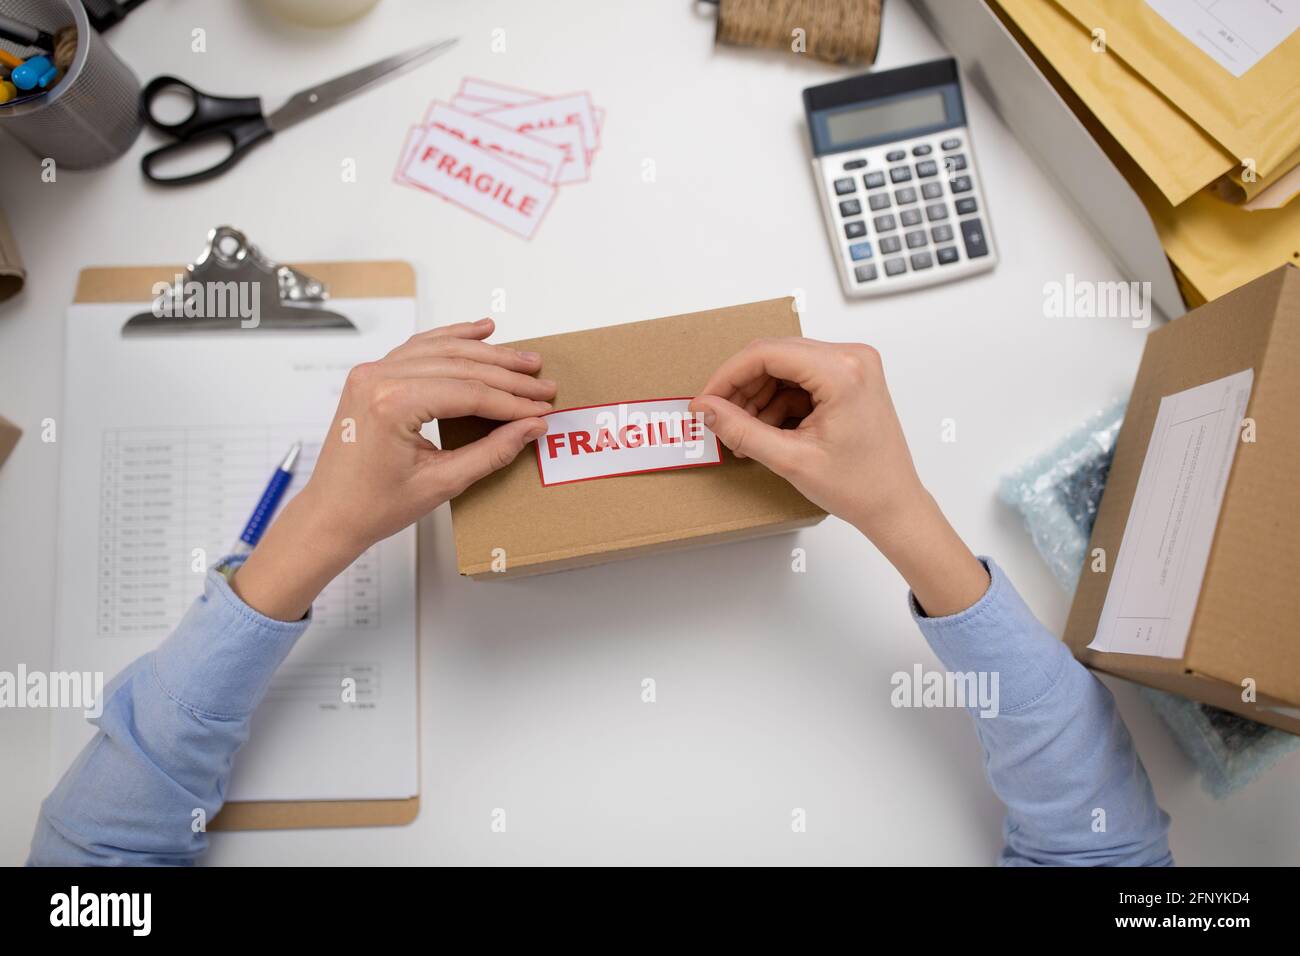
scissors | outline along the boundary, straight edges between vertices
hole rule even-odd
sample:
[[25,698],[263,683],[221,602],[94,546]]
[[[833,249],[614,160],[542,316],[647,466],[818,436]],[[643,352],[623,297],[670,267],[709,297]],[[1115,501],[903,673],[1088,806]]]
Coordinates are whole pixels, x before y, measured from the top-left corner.
[[[148,124],[177,140],[143,155],[140,166],[146,178],[157,185],[175,186],[208,180],[230,169],[254,146],[278,132],[330,108],[371,85],[394,76],[447,50],[458,41],[453,38],[399,53],[294,94],[277,111],[265,116],[260,97],[235,98],[210,95],[175,77],[163,75],[150,82],[141,93],[141,111]],[[204,156],[203,144],[221,146],[223,140],[229,151],[212,165],[176,175],[160,175],[155,169],[160,162],[175,161],[192,149]],[[190,113],[180,122],[165,122],[153,112],[158,95],[178,92],[190,100]]]

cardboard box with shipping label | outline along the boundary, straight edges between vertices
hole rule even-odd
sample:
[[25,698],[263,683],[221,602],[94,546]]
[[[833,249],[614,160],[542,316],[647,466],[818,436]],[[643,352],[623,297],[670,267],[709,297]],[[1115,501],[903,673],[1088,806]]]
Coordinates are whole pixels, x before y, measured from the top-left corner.
[[[494,578],[582,567],[629,556],[767,535],[814,524],[826,515],[781,478],[757,462],[733,457],[685,406],[721,363],[756,338],[801,335],[792,298],[782,299],[515,342],[514,347],[541,353],[545,375],[559,383],[548,433],[508,467],[472,486],[450,504],[460,574]],[[468,417],[438,423],[443,448],[455,449],[485,435],[496,423]]]
[[1149,336],[1118,442],[1064,637],[1076,656],[1089,667],[1198,700],[1300,734],[1300,391],[1300,270],[1286,265],[1177,319]]

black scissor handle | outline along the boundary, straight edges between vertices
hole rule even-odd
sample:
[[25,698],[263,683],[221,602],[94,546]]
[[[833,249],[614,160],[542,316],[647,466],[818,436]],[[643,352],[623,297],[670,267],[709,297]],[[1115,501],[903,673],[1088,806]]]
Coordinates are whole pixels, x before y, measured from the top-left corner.
[[[217,126],[264,117],[260,97],[220,97],[205,93],[177,77],[165,75],[153,79],[141,92],[141,112],[146,121],[157,130],[182,139]],[[154,103],[157,97],[167,92],[179,92],[191,101],[191,113],[183,120],[176,123],[164,122],[154,114]]]
[[[228,122],[224,125],[211,126],[189,134],[175,142],[146,153],[141,160],[141,169],[148,180],[158,185],[175,186],[199,182],[215,177],[235,165],[250,148],[273,134],[267,122],[259,113],[256,117]],[[183,154],[224,139],[229,147],[229,152],[215,164],[175,175],[158,175],[154,167],[160,162],[183,162]]]

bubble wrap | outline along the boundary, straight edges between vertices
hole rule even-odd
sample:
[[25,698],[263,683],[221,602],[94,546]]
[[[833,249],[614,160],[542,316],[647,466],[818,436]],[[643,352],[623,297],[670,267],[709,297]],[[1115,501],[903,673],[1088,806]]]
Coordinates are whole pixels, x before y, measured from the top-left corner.
[[1139,693],[1162,718],[1185,753],[1199,769],[1203,789],[1216,799],[1221,799],[1240,789],[1272,767],[1282,756],[1300,747],[1300,737],[1250,720],[1242,716],[1156,689],[1142,687]]
[[999,497],[1019,511],[1037,549],[1062,587],[1073,592],[1084,563],[1089,539],[1109,470],[1126,403],[1119,402],[1095,415],[1048,452],[1038,456],[1016,472],[1003,479],[999,491]]
[[[1122,401],[1095,415],[1046,454],[1040,455],[1001,482],[999,497],[1019,511],[1039,553],[1063,587],[1073,593],[1087,557],[1087,547],[1111,463],[1125,407]],[[1250,720],[1242,716],[1172,694],[1144,687],[1140,695],[1159,714],[1180,746],[1198,768],[1205,791],[1220,800],[1257,778],[1287,753],[1300,747],[1300,737]]]

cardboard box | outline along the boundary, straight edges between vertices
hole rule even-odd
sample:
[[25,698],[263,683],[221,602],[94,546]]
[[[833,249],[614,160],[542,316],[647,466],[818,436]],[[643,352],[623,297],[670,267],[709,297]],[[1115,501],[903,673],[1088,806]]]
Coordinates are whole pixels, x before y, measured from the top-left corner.
[[[775,474],[751,459],[737,460],[723,447],[721,465],[605,478],[542,486],[537,453],[527,448],[509,467],[479,482],[451,502],[459,573],[476,578],[496,578],[582,567],[636,555],[773,534],[818,523],[826,514]],[[755,338],[801,335],[792,298],[739,306],[511,343],[518,348],[541,352],[546,376],[558,382],[556,410],[696,394],[719,364]],[[486,434],[494,423],[472,418],[439,422],[442,447],[457,448]],[[493,571],[494,549],[503,549],[506,571]]]
[[0,416],[0,467],[4,464],[16,445],[22,433],[20,427]]
[[[1300,440],[1300,269],[1285,265],[1149,334],[1090,543],[1090,555],[1102,547],[1108,557],[1105,573],[1083,570],[1064,637],[1078,659],[1097,670],[1183,695],[1297,734],[1300,729]],[[1236,447],[1182,659],[1090,650],[1099,622],[1162,397],[1251,368],[1255,374],[1245,416],[1254,422],[1253,442],[1245,440],[1239,427]],[[1258,700],[1243,701],[1243,681],[1253,681]]]

